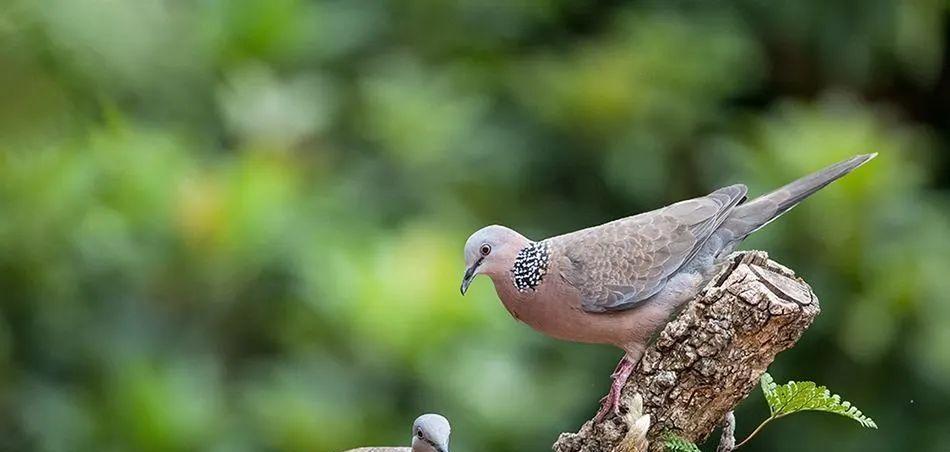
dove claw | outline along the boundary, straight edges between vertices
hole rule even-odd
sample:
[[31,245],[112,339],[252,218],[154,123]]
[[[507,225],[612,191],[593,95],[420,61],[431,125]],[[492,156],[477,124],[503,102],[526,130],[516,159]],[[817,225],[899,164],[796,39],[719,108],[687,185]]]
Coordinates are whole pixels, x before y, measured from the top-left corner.
[[621,359],[614,371],[611,375],[612,381],[609,392],[600,400],[601,406],[594,419],[595,423],[600,423],[606,418],[608,414],[621,415],[620,399],[622,390],[632,371],[634,366],[633,362],[625,357]]

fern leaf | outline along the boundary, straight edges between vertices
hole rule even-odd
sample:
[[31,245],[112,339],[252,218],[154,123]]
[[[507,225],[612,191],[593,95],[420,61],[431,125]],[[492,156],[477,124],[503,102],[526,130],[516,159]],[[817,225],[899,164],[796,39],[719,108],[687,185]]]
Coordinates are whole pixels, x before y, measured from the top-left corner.
[[770,374],[767,372],[760,377],[760,382],[763,393],[770,408],[772,415],[775,415],[775,407],[779,405],[780,401],[776,397],[775,391],[777,386]]
[[833,394],[824,386],[818,386],[814,382],[806,381],[801,382],[791,381],[783,385],[777,385],[769,374],[765,372],[760,379],[761,386],[773,418],[803,411],[819,411],[833,413],[847,417],[868,428],[877,428],[876,423],[847,401],[842,401],[840,396]]
[[701,452],[697,445],[671,432],[667,432],[663,437],[665,450],[671,452]]

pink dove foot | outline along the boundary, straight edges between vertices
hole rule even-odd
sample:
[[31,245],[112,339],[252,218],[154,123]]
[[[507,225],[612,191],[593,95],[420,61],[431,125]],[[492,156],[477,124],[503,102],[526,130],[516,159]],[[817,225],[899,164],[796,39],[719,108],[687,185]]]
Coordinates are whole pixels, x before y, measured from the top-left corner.
[[603,421],[610,412],[616,415],[620,415],[620,402],[621,392],[626,382],[629,378],[634,368],[634,363],[625,356],[621,359],[613,373],[611,375],[612,381],[610,389],[607,395],[601,399],[601,407],[595,417],[595,423],[599,423]]

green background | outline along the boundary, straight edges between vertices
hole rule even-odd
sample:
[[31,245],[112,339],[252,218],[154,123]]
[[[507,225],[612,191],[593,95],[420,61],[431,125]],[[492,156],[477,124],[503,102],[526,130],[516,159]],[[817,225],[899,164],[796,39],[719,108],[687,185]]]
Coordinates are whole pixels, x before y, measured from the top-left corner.
[[[461,298],[462,246],[470,233],[488,223],[506,224],[535,239],[585,227],[744,181],[754,195],[853,154],[878,151],[881,157],[817,195],[749,240],[744,247],[765,249],[809,281],[822,300],[823,312],[795,349],[779,356],[771,371],[777,380],[812,379],[840,393],[878,421],[877,432],[828,414],[796,415],[770,426],[746,448],[750,451],[946,451],[950,445],[950,82],[948,1],[642,1],[522,0],[498,1],[0,0],[0,451],[332,451],[369,444],[408,444],[412,419],[422,412],[443,412],[453,423],[452,451],[541,451],[593,414],[620,352],[609,347],[569,344],[547,338],[510,319],[483,277]],[[761,395],[753,394],[737,412],[740,436],[767,414]]]

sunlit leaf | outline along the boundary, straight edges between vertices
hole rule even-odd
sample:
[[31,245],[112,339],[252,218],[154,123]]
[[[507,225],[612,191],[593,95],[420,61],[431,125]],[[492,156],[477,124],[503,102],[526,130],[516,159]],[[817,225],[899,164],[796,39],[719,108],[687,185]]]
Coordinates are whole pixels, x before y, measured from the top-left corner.
[[877,424],[849,402],[842,400],[840,396],[832,393],[824,386],[819,386],[809,381],[791,381],[783,385],[777,385],[769,374],[765,372],[760,379],[761,386],[773,417],[779,417],[803,411],[819,411],[837,414],[853,419],[864,427],[877,429]]

